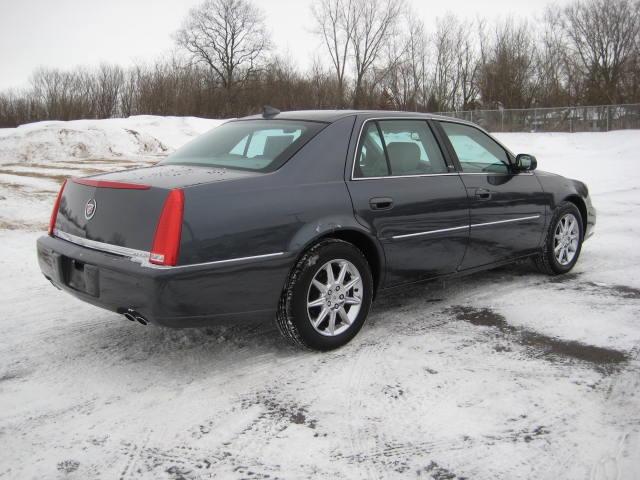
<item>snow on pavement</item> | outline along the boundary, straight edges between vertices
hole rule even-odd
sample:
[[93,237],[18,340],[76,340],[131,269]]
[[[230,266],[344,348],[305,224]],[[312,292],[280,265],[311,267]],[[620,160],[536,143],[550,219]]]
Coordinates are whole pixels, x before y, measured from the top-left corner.
[[[514,151],[537,154],[540,168],[582,179],[589,185],[599,215],[596,235],[585,243],[580,261],[571,275],[551,278],[535,273],[526,263],[449,281],[426,284],[379,298],[364,329],[347,347],[328,353],[302,352],[285,345],[271,324],[243,324],[191,330],[174,330],[139,326],[55,290],[38,272],[34,244],[48,218],[57,179],[37,176],[37,169],[65,163],[59,154],[30,163],[40,164],[11,183],[2,176],[0,188],[0,299],[0,478],[168,478],[389,478],[630,479],[640,477],[640,323],[640,252],[633,248],[640,234],[640,175],[636,166],[640,147],[640,131],[600,134],[502,134],[499,138]],[[89,168],[89,162],[73,161],[68,169]],[[143,162],[146,154],[130,154],[126,161]],[[101,169],[122,168],[107,161]],[[30,164],[18,158],[8,163]]]

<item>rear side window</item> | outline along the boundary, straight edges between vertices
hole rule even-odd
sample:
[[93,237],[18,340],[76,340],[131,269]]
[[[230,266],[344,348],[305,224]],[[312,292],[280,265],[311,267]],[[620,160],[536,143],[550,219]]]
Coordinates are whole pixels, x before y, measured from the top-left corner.
[[388,155],[392,176],[446,173],[448,170],[440,149],[426,121],[396,120],[385,120],[379,122]]
[[381,177],[390,175],[389,165],[386,157],[381,136],[378,128],[376,122],[367,122],[361,136],[359,149],[355,169],[355,177]]
[[463,172],[472,173],[509,173],[509,160],[506,151],[496,142],[490,137],[476,128],[460,124],[445,122],[440,122],[455,151],[461,165]]
[[447,173],[448,169],[439,147],[427,123],[421,120],[384,120],[380,121],[370,121],[366,123],[361,136],[353,177],[358,178],[393,176],[404,176]]
[[200,165],[257,171],[273,171],[289,159],[294,153],[323,128],[325,124],[313,122],[278,120],[247,120],[229,122],[217,127],[187,144],[161,162],[163,164],[175,164]]

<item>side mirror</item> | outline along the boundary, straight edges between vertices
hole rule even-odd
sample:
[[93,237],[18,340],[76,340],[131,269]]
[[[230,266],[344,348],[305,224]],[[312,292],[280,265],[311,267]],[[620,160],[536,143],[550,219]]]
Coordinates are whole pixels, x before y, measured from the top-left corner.
[[537,167],[537,162],[536,158],[532,155],[528,154],[517,154],[515,161],[515,169],[518,171],[534,171]]

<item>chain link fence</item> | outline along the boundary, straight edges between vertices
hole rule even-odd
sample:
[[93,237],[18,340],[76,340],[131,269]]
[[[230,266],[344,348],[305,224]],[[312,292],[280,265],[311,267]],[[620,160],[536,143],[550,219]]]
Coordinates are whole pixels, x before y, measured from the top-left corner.
[[627,104],[625,105],[616,105],[552,108],[482,110],[451,112],[441,112],[437,114],[474,122],[490,132],[602,132],[625,129],[640,129],[640,104]]

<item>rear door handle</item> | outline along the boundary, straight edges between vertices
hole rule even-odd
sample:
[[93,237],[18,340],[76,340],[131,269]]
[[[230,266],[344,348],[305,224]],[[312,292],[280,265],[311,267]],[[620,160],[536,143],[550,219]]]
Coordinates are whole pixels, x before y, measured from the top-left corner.
[[389,197],[375,197],[370,199],[369,203],[372,210],[387,210],[393,208],[393,199]]
[[483,188],[477,188],[475,194],[476,198],[480,200],[488,200],[490,199],[492,195],[491,191],[487,190]]

